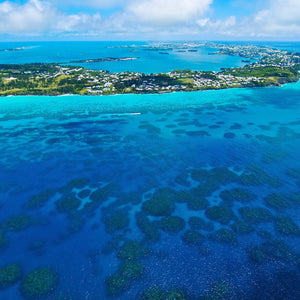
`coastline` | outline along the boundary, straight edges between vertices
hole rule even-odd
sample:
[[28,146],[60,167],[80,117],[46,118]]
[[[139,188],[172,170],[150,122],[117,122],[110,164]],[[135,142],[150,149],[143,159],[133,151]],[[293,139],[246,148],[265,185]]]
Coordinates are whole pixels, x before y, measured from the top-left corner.
[[[4,64],[0,64],[0,97],[28,95],[48,96],[83,95],[99,96],[106,95],[137,94],[164,94],[176,92],[191,92],[211,90],[219,90],[237,88],[249,88],[281,86],[288,83],[297,82],[300,78],[300,53],[293,53],[276,49],[252,46],[234,46],[218,44],[213,46],[219,50],[216,54],[221,55],[241,56],[248,61],[254,57],[260,57],[260,60],[241,67],[222,68],[218,71],[205,71],[201,70],[195,71],[188,69],[180,69],[165,73],[153,73],[149,74],[134,72],[113,73],[103,70],[95,71],[84,67],[54,63]],[[129,59],[129,56],[119,58],[105,58],[82,60],[82,62],[112,60],[119,60]]]
[[180,94],[189,93],[198,93],[210,91],[232,90],[239,89],[256,89],[275,88],[279,88],[283,87],[300,82],[300,76],[297,81],[292,82],[288,82],[283,84],[264,86],[259,86],[249,87],[245,86],[235,87],[213,88],[194,90],[181,90],[171,91],[149,92],[146,93],[144,92],[138,93],[140,92],[132,93],[120,93],[98,94],[69,94],[71,93],[65,94],[54,95],[40,94],[18,94],[4,95],[0,95],[0,100],[1,98],[16,97],[65,97],[71,96],[86,97],[107,97],[111,96],[134,95],[160,95],[169,94],[182,93]]

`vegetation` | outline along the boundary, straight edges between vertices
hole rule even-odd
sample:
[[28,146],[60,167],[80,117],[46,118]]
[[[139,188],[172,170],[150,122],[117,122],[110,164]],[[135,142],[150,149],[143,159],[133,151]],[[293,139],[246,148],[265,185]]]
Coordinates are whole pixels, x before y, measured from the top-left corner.
[[[88,62],[99,62],[109,60],[120,60],[112,58],[103,58],[73,62],[68,63],[71,65],[48,63],[14,64],[0,64],[0,95],[40,95],[85,94],[113,94],[136,93],[156,93],[176,91],[192,91],[214,89],[223,89],[235,87],[261,87],[271,85],[279,85],[285,83],[297,81],[300,76],[298,72],[300,58],[296,54],[281,51],[262,48],[256,48],[256,55],[263,57],[258,62],[249,64],[243,67],[224,69],[218,72],[208,71],[175,70],[168,73],[147,74],[126,72],[122,73],[110,73],[106,71],[94,71],[86,69],[77,65]],[[219,54],[238,55],[245,57],[251,56],[248,48],[243,46],[233,49],[228,45],[226,50],[221,50]]]

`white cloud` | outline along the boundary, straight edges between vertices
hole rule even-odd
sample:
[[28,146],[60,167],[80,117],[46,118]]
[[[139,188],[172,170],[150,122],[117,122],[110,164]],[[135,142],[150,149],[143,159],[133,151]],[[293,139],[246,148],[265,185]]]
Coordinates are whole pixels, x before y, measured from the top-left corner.
[[300,27],[300,0],[272,0],[271,4],[269,9],[259,11],[254,18],[254,25],[257,30],[263,34],[283,34],[281,33],[289,34],[293,34],[295,30],[299,31]]
[[[92,36],[104,39],[176,39],[180,38],[187,39],[210,39],[231,37],[229,39],[272,38],[300,39],[300,0],[270,0],[268,8],[259,10],[254,14],[242,17],[230,16],[224,19],[213,19],[213,12],[210,8],[213,0],[89,0],[85,1],[73,0],[72,4],[73,8],[78,5],[76,10],[80,11],[79,6],[95,7],[95,13],[84,13],[80,12],[73,14],[57,10],[58,0],[28,0],[23,4],[9,0],[0,3],[0,34],[25,35],[38,35],[85,36]],[[107,12],[108,16],[101,18],[99,10],[113,7],[118,8]],[[71,0],[65,0],[59,5],[67,8],[71,4]]]
[[231,36],[231,38],[261,38],[259,39],[268,38],[284,39],[293,38],[291,39],[297,38],[299,41],[300,35],[300,0],[273,0],[267,9],[259,10],[251,16],[242,17],[238,19],[234,16],[229,17],[225,20],[205,18],[197,20],[197,23],[203,32],[210,32],[215,35]]
[[213,0],[163,0],[141,0],[139,1],[132,1],[128,7],[127,11],[132,14],[139,22],[157,26],[166,25],[173,25],[185,23],[190,22],[204,14],[208,9]]
[[86,1],[78,0],[63,0],[65,1],[57,0],[48,0],[52,3],[59,7],[71,7],[69,6],[78,7],[87,7],[99,9],[111,9],[117,7],[121,7],[125,5],[129,0],[84,0]]
[[0,3],[0,33],[13,34],[39,34],[45,32],[49,33],[49,32],[53,33],[69,31],[78,31],[99,28],[100,20],[101,19],[100,14],[89,15],[87,14],[79,14],[67,15],[58,11],[48,2],[36,0],[30,0],[22,5],[7,1]]

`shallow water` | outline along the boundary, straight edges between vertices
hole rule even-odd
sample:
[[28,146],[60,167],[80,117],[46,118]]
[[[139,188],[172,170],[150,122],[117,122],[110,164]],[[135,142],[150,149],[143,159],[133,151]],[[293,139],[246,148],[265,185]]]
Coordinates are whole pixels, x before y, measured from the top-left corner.
[[123,72],[128,71],[145,73],[149,74],[151,73],[168,72],[177,69],[206,70],[210,70],[217,71],[221,68],[232,67],[239,67],[245,65],[242,61],[242,57],[238,57],[223,55],[209,55],[207,53],[216,52],[216,49],[204,47],[198,47],[196,52],[190,52],[184,48],[181,53],[177,49],[169,50],[164,54],[165,51],[151,51],[144,47],[150,44],[142,42],[7,42],[5,43],[0,43],[0,49],[9,49],[21,47],[25,47],[25,50],[15,51],[0,51],[0,62],[5,64],[10,63],[33,63],[37,62],[48,63],[65,63],[69,64],[70,61],[74,61],[90,59],[136,57],[140,59],[121,61],[112,61],[85,63],[77,63],[73,65],[79,65],[89,69],[98,70],[107,70],[111,72]]
[[[279,88],[245,89],[152,95],[131,95],[88,97],[82,96],[46,97],[10,97],[0,99],[0,206],[1,227],[7,241],[1,250],[2,262],[0,266],[17,263],[21,266],[23,276],[13,285],[0,291],[1,299],[24,299],[20,288],[23,277],[37,267],[46,266],[57,272],[58,282],[46,299],[141,299],[148,287],[158,286],[165,292],[174,289],[182,289],[191,300],[210,295],[214,299],[300,299],[299,245],[300,207],[299,193],[300,183],[300,101],[299,96],[300,82]],[[138,241],[146,250],[139,254],[121,255],[122,245],[128,240]],[[272,217],[244,216],[242,207],[266,208]],[[30,221],[8,226],[6,219],[16,215],[30,216]],[[224,191],[238,188],[253,195],[247,198],[240,193],[228,198]],[[182,217],[181,224],[161,223],[164,216]],[[184,238],[185,232],[191,228],[202,235],[194,239]],[[251,230],[242,232],[233,223],[242,219]],[[120,281],[112,283],[108,278],[117,272],[125,285],[120,287]],[[295,225],[285,223],[277,216],[289,216]],[[223,211],[216,217],[210,208],[219,206]],[[202,225],[193,224],[190,217],[202,218]],[[123,263],[128,263],[126,271],[118,270]],[[219,229],[227,229],[227,235],[221,235]],[[284,195],[277,197],[266,198],[270,194]],[[46,196],[34,197],[46,191]]]

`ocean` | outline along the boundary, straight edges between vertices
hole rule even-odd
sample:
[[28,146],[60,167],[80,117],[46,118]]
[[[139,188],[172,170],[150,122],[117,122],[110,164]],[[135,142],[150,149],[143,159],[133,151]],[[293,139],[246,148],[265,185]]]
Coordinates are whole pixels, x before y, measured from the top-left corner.
[[[0,98],[0,256],[0,299],[7,299],[215,299],[300,299],[300,156],[300,82],[279,87],[234,89],[153,95],[75,96],[48,97],[44,96],[20,96]],[[186,57],[166,55],[140,50],[136,55],[142,59],[129,62],[108,62],[104,65],[111,71],[121,72],[126,67],[149,73],[181,68],[206,68],[212,70],[229,65],[240,66],[241,58],[206,55],[212,49],[203,49],[195,53],[185,53]],[[112,44],[96,43],[88,52],[85,43],[68,43],[62,51],[62,43],[27,43],[33,47],[23,51],[0,52],[0,63],[51,62],[88,58],[129,56],[128,48],[113,48],[114,54],[104,48]],[[23,47],[24,42],[0,46],[4,48]],[[15,278],[5,269],[6,265],[13,265]]]

